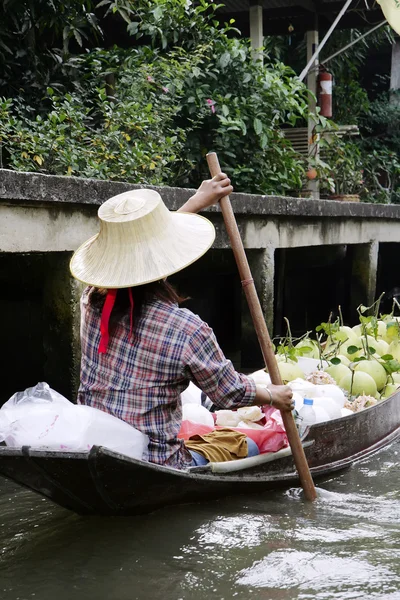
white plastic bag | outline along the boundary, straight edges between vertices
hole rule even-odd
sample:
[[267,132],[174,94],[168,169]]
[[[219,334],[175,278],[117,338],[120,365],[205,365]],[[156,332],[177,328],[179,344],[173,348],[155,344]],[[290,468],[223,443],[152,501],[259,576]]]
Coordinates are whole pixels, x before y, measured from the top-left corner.
[[254,406],[242,407],[237,409],[237,413],[241,420],[249,421],[254,422],[258,421],[262,419],[264,415],[260,407],[255,405]]
[[257,371],[250,374],[249,376],[253,379],[256,384],[263,385],[267,385],[271,383],[271,381],[270,377],[268,373],[266,373],[265,369],[261,369]]
[[55,450],[63,450],[76,451],[88,450],[94,445],[99,445],[134,458],[140,459],[145,458],[147,454],[148,436],[139,431],[125,422],[103,411],[87,406],[74,405],[65,398],[53,390],[45,383],[40,383],[33,387],[15,394],[4,404],[0,411],[0,440],[12,447],[30,446],[34,448],[45,448]]
[[202,392],[196,385],[189,381],[189,386],[180,394],[182,405],[189,404],[196,404],[201,405],[201,396]]
[[144,434],[124,421],[104,411],[89,406],[81,405],[74,406],[75,412],[79,414],[79,419],[86,420],[87,424],[84,434],[84,442],[88,447],[92,447],[93,445],[102,446],[130,457],[138,459],[147,459],[148,436]]
[[216,411],[216,425],[224,427],[237,427],[242,418],[237,411],[220,409],[222,410]]
[[190,403],[182,405],[182,420],[186,420],[211,427],[215,426],[214,425],[214,420],[212,414],[204,407],[200,405]]
[[320,407],[326,411],[331,419],[341,418],[341,409],[334,399],[324,396],[322,397],[318,397],[314,398],[314,407]]
[[331,384],[321,385],[315,386],[315,392],[313,397],[328,397],[333,399],[338,405],[340,409],[343,408],[346,400],[344,393],[338,386]]

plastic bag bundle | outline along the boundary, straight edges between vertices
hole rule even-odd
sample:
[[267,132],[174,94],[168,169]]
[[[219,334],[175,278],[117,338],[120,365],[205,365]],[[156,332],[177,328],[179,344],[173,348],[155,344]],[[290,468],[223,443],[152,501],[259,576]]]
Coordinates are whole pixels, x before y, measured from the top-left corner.
[[[288,445],[288,442],[281,415],[279,411],[272,407],[264,407],[262,413],[266,420],[264,426],[250,421],[245,421],[238,415],[238,411],[234,411],[226,410],[216,411],[217,421],[215,426],[211,426],[201,423],[195,423],[188,420],[183,420],[178,434],[178,438],[187,440],[194,435],[204,435],[212,431],[221,427],[233,427],[252,439],[258,446],[260,453],[275,452]],[[235,419],[236,425],[220,425],[218,422],[218,415],[220,412],[225,416],[221,419],[225,423],[225,419],[235,415]]]
[[223,427],[237,427],[242,418],[238,413],[238,411],[228,410],[219,410],[215,412],[216,416],[216,425]]
[[254,372],[249,375],[254,381],[256,384],[261,385],[267,385],[271,383],[271,380],[269,374],[264,370],[266,369],[261,369],[259,370]]
[[237,408],[237,412],[241,420],[255,422],[261,420],[264,416],[263,412],[259,406],[254,405],[254,406],[245,407]]
[[0,441],[4,441],[8,446],[15,447],[29,446],[36,448],[66,451],[87,451],[94,445],[102,446],[130,457],[138,459],[146,458],[147,454],[148,437],[127,423],[101,410],[88,406],[74,405],[61,395],[50,388],[47,384],[42,382],[31,388],[13,395],[3,406],[0,410]]

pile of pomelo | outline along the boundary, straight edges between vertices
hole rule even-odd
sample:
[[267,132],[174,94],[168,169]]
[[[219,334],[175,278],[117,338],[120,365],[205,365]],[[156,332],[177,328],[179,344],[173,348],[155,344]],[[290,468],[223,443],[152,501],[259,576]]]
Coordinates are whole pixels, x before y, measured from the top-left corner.
[[283,382],[290,384],[304,380],[316,385],[333,385],[344,393],[346,401],[344,406],[353,411],[361,410],[391,396],[400,386],[400,317],[388,316],[380,318],[367,318],[360,315],[361,324],[351,327],[337,323],[325,328],[325,339],[319,336],[314,340],[306,336],[296,344],[289,343],[290,351],[286,352],[285,347],[281,345],[276,357]]

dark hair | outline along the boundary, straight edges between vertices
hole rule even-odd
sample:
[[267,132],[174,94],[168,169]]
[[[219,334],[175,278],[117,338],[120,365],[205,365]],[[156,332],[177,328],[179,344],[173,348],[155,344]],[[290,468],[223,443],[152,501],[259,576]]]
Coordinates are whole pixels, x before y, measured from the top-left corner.
[[[161,280],[154,282],[129,288],[122,288],[118,290],[114,306],[110,320],[110,324],[114,323],[125,314],[129,314],[130,307],[129,294],[128,290],[131,289],[134,302],[134,311],[133,315],[134,319],[138,318],[144,304],[148,301],[155,298],[168,302],[180,304],[189,298],[180,296],[173,286],[166,280]],[[93,288],[89,296],[91,305],[100,311],[102,310],[108,290],[103,288]]]

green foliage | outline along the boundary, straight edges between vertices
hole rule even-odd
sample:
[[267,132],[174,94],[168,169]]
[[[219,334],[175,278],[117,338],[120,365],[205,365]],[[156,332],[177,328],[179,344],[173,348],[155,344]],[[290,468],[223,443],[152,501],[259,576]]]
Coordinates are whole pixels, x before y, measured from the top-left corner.
[[359,144],[364,163],[364,171],[366,188],[362,197],[370,201],[385,203],[400,203],[400,96],[398,92],[384,94],[374,101],[370,103],[370,107],[360,121],[360,125],[364,134]]
[[[400,98],[397,102],[394,94],[384,93],[373,99],[373,90],[367,92],[360,80],[360,71],[372,49],[390,45],[394,42],[393,32],[390,27],[383,27],[360,42],[333,60],[328,66],[334,75],[334,117],[337,124],[358,124],[361,134],[359,138],[346,142],[341,142],[329,150],[329,164],[335,165],[334,174],[325,172],[323,185],[326,190],[331,182],[328,178],[334,179],[336,193],[360,194],[361,201],[385,203],[400,203],[400,136],[399,132],[400,118]],[[359,36],[363,32],[356,30],[336,32],[332,39],[326,53],[333,52]],[[376,73],[375,82],[388,88],[388,78]]]
[[329,143],[324,146],[324,155],[325,163],[319,171],[320,175],[321,191],[329,194],[360,194],[364,189],[364,166],[362,154],[358,144],[350,140],[336,136],[332,136]]
[[[376,86],[381,90],[389,88],[389,77],[381,73],[376,73],[372,81],[372,89],[367,90],[362,80],[365,75],[365,65],[371,52],[384,48],[390,48],[394,41],[393,29],[388,26],[379,29],[327,63],[326,67],[334,75],[333,100],[333,112],[335,123],[343,125],[359,125],[360,138],[338,139],[334,135],[323,138],[321,145],[323,160],[319,159],[311,160],[311,166],[316,168],[321,184],[322,194],[359,194],[362,201],[386,203],[400,202],[399,164],[400,148],[400,98],[393,93],[376,94]],[[293,35],[289,45],[287,36],[266,38],[266,45],[271,53],[300,72],[306,60],[305,40]],[[324,56],[330,56],[360,36],[364,31],[353,29],[335,30],[322,52],[321,61],[324,65]]]
[[[248,42],[231,36],[232,23],[221,28],[214,18],[215,6],[203,0],[195,6],[178,0],[139,1],[121,0],[104,0],[95,7],[89,2],[82,6],[81,15],[95,10],[85,30],[81,23],[78,39],[74,34],[74,45],[87,45],[102,34],[103,19],[120,18],[132,39],[147,40],[147,45],[128,48],[90,49],[83,53],[70,54],[72,35],[68,34],[63,49],[50,51],[61,59],[53,63],[53,70],[44,59],[39,70],[47,87],[34,94],[26,85],[19,94],[3,98],[0,114],[2,165],[14,169],[122,180],[152,184],[197,185],[207,174],[204,157],[207,151],[215,150],[238,190],[262,193],[287,193],[301,188],[305,170],[304,160],[296,156],[281,130],[282,124],[294,125],[307,116],[307,97],[305,88],[283,63],[266,61],[265,67],[253,61]],[[54,10],[60,3],[42,0],[41,26],[43,33],[49,29],[61,35],[61,20]],[[78,12],[73,20],[73,10],[69,16],[74,28],[78,27]],[[20,82],[28,81],[32,73],[24,73]]]
[[[303,126],[308,115],[306,90],[285,62],[299,70],[305,61],[305,41],[296,35],[265,39],[265,67],[253,62],[248,42],[239,38],[233,20],[222,26],[216,19],[217,4],[204,0],[193,3],[189,0],[30,0],[4,0],[0,6],[0,166],[19,170],[123,180],[138,183],[195,186],[208,174],[203,155],[214,149],[237,190],[265,194],[296,194],[303,188],[308,165],[303,157],[295,154],[289,141],[283,135],[283,127]],[[371,100],[361,83],[359,72],[371,48],[393,43],[391,28],[383,28],[328,64],[335,76],[334,112],[337,123],[359,125],[362,137],[351,141],[327,134],[322,138],[323,158],[311,157],[311,166],[316,169],[325,194],[360,194],[363,200],[375,202],[400,202],[400,103],[388,94]],[[353,29],[335,32],[324,49],[327,56],[362,33]],[[333,131],[333,124],[316,114],[315,134]],[[109,45],[110,30],[122,37],[124,48]]]
[[49,110],[44,116],[38,115],[33,119],[20,104],[7,101],[0,104],[0,119],[2,123],[1,141],[8,156],[8,166],[23,171],[38,171],[69,175],[73,174],[102,179],[138,180],[148,184],[155,184],[168,175],[173,162],[180,147],[179,133],[173,138],[164,137],[162,130],[166,121],[172,119],[173,111],[167,106],[154,108],[151,102],[143,103],[139,94],[132,100],[115,105],[107,99],[104,89],[99,89],[95,110],[89,101],[85,105],[77,94],[67,94],[60,99],[49,87]]
[[4,0],[0,5],[0,94],[12,96],[20,94],[35,97],[44,90],[47,85],[63,78],[62,66],[69,53],[71,45],[81,48],[102,38],[102,32],[95,11],[96,2],[89,0],[78,2],[74,0],[36,0],[29,2],[18,0]]

